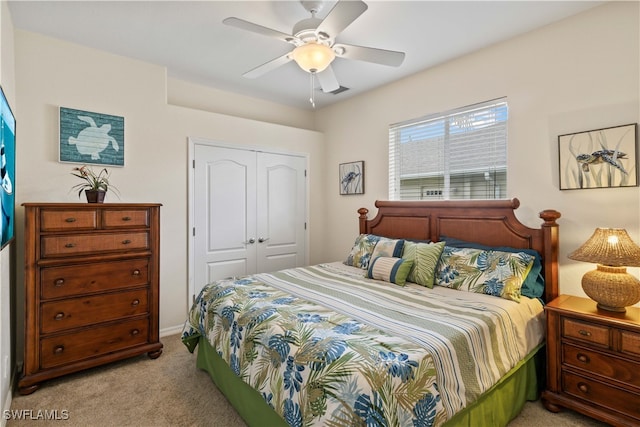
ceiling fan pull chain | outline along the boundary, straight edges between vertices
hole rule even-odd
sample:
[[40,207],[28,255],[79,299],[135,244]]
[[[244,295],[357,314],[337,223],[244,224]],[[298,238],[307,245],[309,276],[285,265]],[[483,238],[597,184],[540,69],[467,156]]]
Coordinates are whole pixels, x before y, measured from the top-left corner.
[[310,74],[310,96],[309,100],[313,108],[315,108],[314,91],[314,78],[315,74],[316,73],[312,72]]

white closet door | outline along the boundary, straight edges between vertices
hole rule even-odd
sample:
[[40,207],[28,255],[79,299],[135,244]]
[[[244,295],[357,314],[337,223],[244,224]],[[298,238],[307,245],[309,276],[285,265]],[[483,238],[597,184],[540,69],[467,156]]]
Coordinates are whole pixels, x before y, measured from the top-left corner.
[[257,153],[257,172],[258,176],[257,191],[257,272],[269,272],[306,265],[306,233],[305,229],[306,213],[306,179],[305,174],[306,160],[302,157],[268,153]]
[[195,226],[194,249],[194,289],[196,295],[204,285],[218,279],[233,276],[241,276],[255,272],[256,260],[256,152],[196,144],[194,148],[195,167],[194,174],[194,220]]

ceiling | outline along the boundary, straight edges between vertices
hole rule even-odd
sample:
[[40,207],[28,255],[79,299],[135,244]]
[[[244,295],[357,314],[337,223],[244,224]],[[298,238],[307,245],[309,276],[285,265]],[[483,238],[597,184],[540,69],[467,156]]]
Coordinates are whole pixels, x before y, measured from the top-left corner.
[[[170,77],[299,108],[310,109],[310,77],[292,61],[255,79],[244,78],[242,74],[291,50],[291,44],[222,24],[223,18],[236,17],[289,34],[295,23],[311,16],[298,1],[18,1],[8,1],[15,29],[35,32],[124,56],[165,66]],[[332,66],[340,85],[350,89],[338,94],[326,94],[316,87],[314,91],[316,107],[321,108],[476,50],[562,19],[603,3],[599,1],[393,1],[365,0],[369,8],[335,39],[342,43],[406,52],[402,66],[393,67],[336,57]],[[317,16],[322,19],[337,2],[328,0]]]

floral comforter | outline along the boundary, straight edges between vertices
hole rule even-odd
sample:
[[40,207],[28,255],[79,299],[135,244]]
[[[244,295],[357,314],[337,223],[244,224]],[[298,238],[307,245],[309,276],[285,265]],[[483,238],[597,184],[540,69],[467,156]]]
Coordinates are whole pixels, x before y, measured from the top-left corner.
[[325,425],[330,426],[378,425],[383,426],[438,426],[477,398],[542,341],[543,327],[540,303],[534,300],[520,304],[505,299],[442,288],[433,291],[417,286],[400,287],[392,284],[363,278],[362,270],[333,263],[218,281],[204,287],[190,311],[182,336],[183,341],[192,352],[200,336],[205,337],[238,376],[261,393],[266,402],[291,426]]

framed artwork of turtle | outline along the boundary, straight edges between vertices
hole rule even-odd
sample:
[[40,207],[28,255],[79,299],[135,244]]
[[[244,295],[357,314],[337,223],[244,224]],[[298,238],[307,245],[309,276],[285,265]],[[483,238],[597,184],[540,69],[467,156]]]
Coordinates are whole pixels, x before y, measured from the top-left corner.
[[75,109],[60,107],[59,118],[59,161],[66,162],[115,166],[124,166],[124,117]]
[[638,186],[638,174],[637,151],[638,142],[637,131],[637,123],[562,135],[558,135],[559,151],[559,181],[561,190],[574,189],[584,189]]

